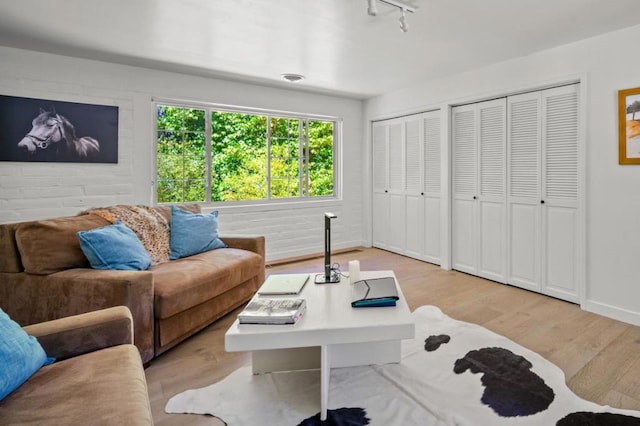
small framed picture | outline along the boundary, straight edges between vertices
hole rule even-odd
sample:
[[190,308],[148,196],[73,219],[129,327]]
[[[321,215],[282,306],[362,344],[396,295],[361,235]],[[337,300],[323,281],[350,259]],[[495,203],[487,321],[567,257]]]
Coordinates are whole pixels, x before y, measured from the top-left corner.
[[619,164],[625,165],[630,164],[640,164],[640,87],[631,89],[619,90],[618,95],[619,139]]

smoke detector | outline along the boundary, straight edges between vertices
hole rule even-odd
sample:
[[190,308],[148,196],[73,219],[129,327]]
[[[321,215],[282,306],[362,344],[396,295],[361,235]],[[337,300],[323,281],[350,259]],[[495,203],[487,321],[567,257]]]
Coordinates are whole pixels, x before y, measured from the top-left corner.
[[303,75],[297,74],[285,73],[287,74],[282,74],[281,77],[282,78],[287,81],[292,83],[301,81],[305,78]]

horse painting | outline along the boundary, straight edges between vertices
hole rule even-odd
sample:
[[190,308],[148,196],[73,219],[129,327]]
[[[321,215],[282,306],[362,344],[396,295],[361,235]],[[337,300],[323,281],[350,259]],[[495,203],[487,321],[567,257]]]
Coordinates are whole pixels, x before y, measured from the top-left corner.
[[46,111],[40,108],[40,113],[32,121],[32,130],[26,134],[18,144],[18,148],[32,156],[36,156],[40,154],[48,154],[47,157],[53,157],[66,160],[75,161],[96,158],[100,152],[100,145],[99,141],[91,137],[85,136],[78,138],[74,126],[68,119],[54,111]]

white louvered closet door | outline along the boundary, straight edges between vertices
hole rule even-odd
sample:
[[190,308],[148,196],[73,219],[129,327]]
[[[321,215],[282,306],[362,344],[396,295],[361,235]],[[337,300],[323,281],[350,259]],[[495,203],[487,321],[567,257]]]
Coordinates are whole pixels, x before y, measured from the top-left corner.
[[389,232],[387,236],[388,248],[393,251],[398,252],[403,252],[405,247],[406,235],[406,219],[405,180],[405,143],[404,145],[405,132],[404,123],[402,119],[391,120],[389,125],[388,140],[389,176]]
[[542,228],[542,268],[541,285],[543,293],[569,301],[578,302],[578,262],[577,255],[579,251],[578,182],[578,140],[578,85],[572,85],[543,91],[542,96],[542,114],[543,118],[542,135],[542,202],[541,206]]
[[441,187],[440,148],[441,130],[440,111],[433,111],[424,114],[423,123],[423,170],[424,181],[423,192],[424,211],[423,220],[423,259],[432,263],[441,264],[441,238],[440,234],[441,226]]
[[476,238],[478,250],[478,275],[499,282],[506,282],[506,235],[507,231],[506,194],[506,99],[502,98],[477,104],[478,131],[478,176],[479,180],[477,200],[477,234]]
[[387,241],[389,222],[388,169],[388,124],[379,122],[372,125],[372,174],[373,180],[372,185],[373,189],[372,200],[372,234],[373,246],[385,249],[387,246]]
[[452,214],[452,262],[454,269],[502,282],[506,281],[506,197],[505,192],[506,166],[506,99],[494,100],[453,108],[454,188]]
[[440,110],[376,122],[372,124],[373,209],[372,216],[373,246],[434,263],[440,264]]
[[508,282],[524,288],[573,302],[579,302],[578,255],[581,251],[581,235],[579,229],[579,131],[579,113],[578,85],[576,84],[508,98],[509,112],[509,184],[508,202],[510,242],[509,273]]
[[406,204],[405,253],[408,256],[420,259],[423,251],[424,213],[422,183],[422,142],[424,138],[422,122],[423,122],[423,114],[408,116],[404,124],[405,128],[405,173],[406,193],[405,200]]
[[509,217],[509,274],[507,282],[523,288],[539,292],[540,286],[540,190],[541,97],[539,92],[508,97],[508,167],[509,183],[507,200]]
[[476,237],[477,217],[476,209],[477,189],[477,163],[476,104],[456,107],[452,109],[452,142],[453,174],[452,209],[452,267],[457,270],[477,275],[477,261],[476,257],[477,245]]

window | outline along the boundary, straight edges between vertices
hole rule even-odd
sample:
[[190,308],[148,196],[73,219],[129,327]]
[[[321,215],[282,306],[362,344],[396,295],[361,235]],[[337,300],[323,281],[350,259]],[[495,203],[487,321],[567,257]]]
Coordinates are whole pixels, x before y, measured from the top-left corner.
[[303,199],[335,196],[335,179],[334,171],[337,119],[291,116],[279,113],[258,113],[207,108],[157,104],[157,181],[157,202],[162,203],[203,202],[244,202],[262,200]]

